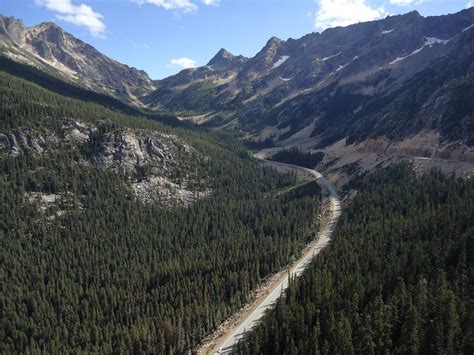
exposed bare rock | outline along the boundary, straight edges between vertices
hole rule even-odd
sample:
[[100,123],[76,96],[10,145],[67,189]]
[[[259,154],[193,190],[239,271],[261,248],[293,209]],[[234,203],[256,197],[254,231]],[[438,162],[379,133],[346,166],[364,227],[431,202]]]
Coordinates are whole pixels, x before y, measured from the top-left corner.
[[100,143],[100,148],[89,157],[93,164],[110,168],[123,169],[136,175],[140,174],[141,170],[147,166],[152,166],[157,173],[163,173],[167,171],[169,167],[175,164],[175,158],[173,152],[184,148],[177,146],[174,141],[165,136],[156,137],[138,134],[130,130],[126,130],[103,134],[98,138]]
[[80,122],[70,119],[64,119],[63,128],[65,135],[65,142],[72,143],[84,143],[90,140],[91,135],[97,131],[97,128],[91,126],[84,123]]
[[36,154],[41,154],[53,144],[59,140],[54,135],[47,133],[40,133],[30,129],[27,129],[22,131],[17,130],[13,130],[8,134],[0,134],[0,153],[5,153],[12,156],[17,156],[26,151]]
[[196,200],[210,196],[211,192],[210,190],[200,191],[193,191],[186,187],[186,184],[182,185],[176,184],[164,177],[160,177],[156,176],[137,182],[132,183],[132,189],[136,196],[145,203],[154,203],[158,202],[165,206],[170,207],[179,205],[188,206]]
[[14,60],[34,66],[47,72],[53,72],[69,80],[96,91],[108,93],[120,98],[126,99],[136,104],[140,104],[137,98],[152,91],[155,87],[152,81],[145,72],[120,63],[107,57],[91,46],[74,37],[53,23],[43,23],[30,28],[25,27],[21,21],[11,17],[4,17],[0,15],[0,47],[5,47],[5,54]]
[[47,220],[51,221],[58,217],[62,216],[66,213],[73,208],[83,209],[82,204],[77,200],[73,202],[74,195],[71,193],[55,194],[39,192],[29,192],[25,194],[25,196],[29,203],[36,207],[40,211],[48,215]]
[[41,211],[45,212],[48,208],[54,206],[59,205],[62,199],[62,196],[58,194],[50,194],[39,192],[31,192],[27,194],[27,196],[28,200],[31,204],[36,203]]
[[[235,57],[224,50],[219,51],[207,66],[186,71],[160,81],[157,90],[143,99],[149,107],[158,107],[179,113],[180,117],[191,119],[205,117],[201,122],[227,127],[231,125],[259,137],[263,136],[277,146],[317,137],[318,148],[324,148],[346,137],[350,145],[373,137],[386,137],[394,142],[413,136],[424,131],[435,130],[450,142],[458,141],[469,146],[474,144],[472,123],[474,39],[474,7],[453,14],[435,17],[423,17],[417,11],[380,20],[327,29],[321,33],[311,33],[298,39],[279,40],[271,38],[258,54],[237,65],[228,65]],[[230,80],[219,82],[227,75]],[[269,128],[273,130],[272,135],[267,135]]]
[[[69,149],[78,149],[83,155],[82,164],[89,164],[105,169],[111,169],[128,177],[124,182],[130,187],[135,196],[145,203],[159,203],[165,206],[173,206],[180,205],[187,206],[197,199],[206,197],[211,193],[207,186],[207,182],[200,182],[201,189],[196,189],[196,172],[188,168],[186,161],[190,159],[207,159],[194,148],[175,136],[143,130],[122,129],[104,132],[96,126],[64,117],[61,122],[61,129],[54,134],[49,131],[40,133],[31,129],[21,130],[13,130],[6,134],[0,134],[0,153],[15,156],[28,152],[35,155],[48,154],[64,149],[64,144]],[[28,197],[31,203],[38,202],[42,210],[51,205],[59,205],[60,196],[38,193],[33,193]]]
[[175,178],[176,171],[182,169],[180,162],[184,154],[188,157],[193,156],[197,159],[203,159],[194,148],[186,144],[174,136],[140,131],[127,130],[108,133],[96,138],[99,143],[99,147],[89,158],[92,164],[106,168],[129,173],[131,177],[132,190],[139,199],[147,203],[154,203],[158,202],[167,206],[178,205],[189,205],[192,201],[209,195],[210,191],[195,191],[188,182],[196,178],[191,176],[192,172],[185,172],[185,177]]
[[1,152],[5,152],[10,150],[10,142],[7,135],[3,134],[0,134],[0,150]]

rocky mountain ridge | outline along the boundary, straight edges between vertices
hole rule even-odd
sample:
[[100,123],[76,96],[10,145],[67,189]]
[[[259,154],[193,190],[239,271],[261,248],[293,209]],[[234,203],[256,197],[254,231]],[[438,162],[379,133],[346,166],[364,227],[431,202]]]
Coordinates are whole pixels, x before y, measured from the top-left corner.
[[6,56],[16,61],[34,66],[43,71],[102,93],[108,94],[128,101],[136,105],[142,106],[138,98],[155,89],[153,82],[145,72],[120,63],[102,54],[93,47],[85,43],[66,32],[62,28],[51,22],[42,23],[30,28],[25,27],[21,21],[12,17],[5,17],[0,15],[0,51]]
[[[240,130],[250,140],[261,146],[287,147],[297,145],[308,151],[320,150],[326,153],[325,164],[334,161],[351,152],[381,154],[398,151],[445,159],[474,160],[473,98],[474,54],[474,7],[454,14],[434,17],[423,17],[416,11],[375,21],[328,29],[321,33],[311,33],[300,38],[283,40],[273,36],[253,58],[237,56],[222,48],[204,67],[186,69],[173,76],[152,83],[143,72],[142,82],[136,80],[133,91],[123,87],[115,93],[132,103],[150,110],[172,112],[181,119],[213,127]],[[55,52],[71,47],[67,43],[76,42],[54,25],[44,24],[26,31],[17,20],[3,18],[0,34],[1,42],[17,50],[11,43],[33,43],[36,53],[47,61],[57,60],[56,67],[64,66],[75,71],[80,67],[89,67],[74,56],[61,56]],[[116,75],[115,68],[104,61],[103,71],[109,80]],[[85,51],[85,56],[99,54]],[[122,85],[121,80],[113,81]]]
[[[399,83],[421,70],[440,57],[447,53],[451,41],[465,31],[469,31],[474,21],[473,8],[451,15],[424,18],[415,12],[375,21],[348,26],[328,29],[322,33],[311,33],[299,39],[281,40],[275,37],[271,38],[259,53],[252,58],[242,60],[239,67],[234,67],[227,71],[217,70],[210,65],[194,69],[185,70],[176,75],[158,82],[159,87],[172,91],[175,98],[185,92],[188,87],[201,80],[215,85],[213,96],[209,98],[215,111],[224,110],[230,105],[231,111],[250,103],[258,106],[263,98],[266,109],[294,97],[323,89],[332,83],[343,84],[362,81],[383,70],[403,75]],[[145,100],[148,105],[158,105],[176,112],[184,113],[188,111],[202,114],[206,111],[191,104],[183,103],[183,111],[173,105],[178,99],[167,103],[167,96],[152,95],[154,100]],[[418,55],[423,59],[405,66],[407,60]],[[397,87],[392,85],[391,90]]]
[[[454,14],[434,17],[422,17],[417,11],[380,20],[329,29],[321,33],[311,33],[299,39],[282,40],[275,37],[270,39],[259,53],[228,70],[216,70],[209,66],[184,71],[158,83],[159,89],[146,97],[145,103],[150,107],[157,107],[174,112],[185,118],[209,125],[232,127],[247,133],[247,138],[264,144],[285,147],[297,145],[309,150],[328,150],[334,152],[341,142],[346,146],[375,146],[364,142],[378,140],[390,145],[392,150],[419,152],[432,157],[474,160],[473,93],[474,7]],[[439,137],[428,142],[421,136]],[[332,158],[339,158],[341,153],[336,152]]]

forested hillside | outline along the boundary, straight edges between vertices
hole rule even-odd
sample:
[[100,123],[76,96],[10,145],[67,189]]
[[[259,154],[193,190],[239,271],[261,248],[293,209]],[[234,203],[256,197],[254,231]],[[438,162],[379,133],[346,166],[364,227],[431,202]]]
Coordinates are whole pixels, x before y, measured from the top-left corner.
[[353,184],[358,193],[342,220],[331,244],[313,263],[300,279],[292,281],[285,298],[280,300],[275,309],[255,331],[239,346],[238,354],[385,354],[389,353],[428,354],[473,354],[474,347],[474,183],[434,171],[421,177],[415,177],[407,163],[370,174]]
[[312,152],[304,152],[300,149],[294,147],[286,150],[282,149],[275,154],[270,157],[269,159],[274,161],[302,166],[310,169],[314,169],[322,160],[325,157],[323,152],[310,153]]
[[[219,0],[127,0],[109,9],[103,1],[42,0],[11,1],[0,9],[32,22],[52,19],[75,33],[71,34],[51,21],[27,28],[18,18],[0,15],[0,354],[190,354],[212,348],[244,354],[474,354],[474,7],[439,1],[390,0],[389,14],[373,0],[313,1],[311,32],[298,38],[269,38],[265,45],[257,43],[270,32],[291,35],[291,22],[300,21],[298,36],[305,27],[295,2],[287,1],[284,26],[270,16],[269,7],[250,7],[251,2],[215,7]],[[145,72],[112,59],[75,36],[88,39],[110,53],[146,66],[162,79],[154,80]],[[249,58],[222,49],[205,65],[199,66],[212,48],[237,45]],[[188,18],[185,31],[170,31],[169,16]],[[425,17],[413,9],[423,2],[419,10],[444,15]]]
[[[320,197],[318,188],[304,189],[305,193],[281,193],[295,182],[294,176],[284,176],[254,163],[240,145],[227,138],[225,147],[217,144],[212,136],[167,127],[152,121],[124,115],[94,104],[63,97],[6,73],[0,73],[0,129],[4,149],[16,136],[18,146],[32,149],[3,150],[0,155],[0,353],[46,352],[53,353],[89,352],[94,353],[184,353],[248,300],[251,291],[260,281],[286,264],[299,253],[314,231]],[[102,168],[88,158],[96,144],[88,138],[71,145],[63,134],[62,124],[66,118],[97,128],[97,134],[138,131],[170,137],[191,147],[193,153],[177,154],[173,177],[178,184],[186,176],[202,181],[213,192],[205,198],[197,199],[187,207],[178,205],[170,207],[143,203],[132,194],[129,183],[132,178],[126,170]]]
[[174,116],[157,112],[147,112],[123,102],[111,96],[93,91],[65,81],[52,75],[43,72],[32,66],[24,64],[18,63],[8,58],[0,56],[0,71],[7,73],[34,83],[55,93],[72,98],[87,102],[96,103],[112,110],[117,111],[133,116],[140,116],[155,120],[168,125],[190,127],[189,122],[180,121]]

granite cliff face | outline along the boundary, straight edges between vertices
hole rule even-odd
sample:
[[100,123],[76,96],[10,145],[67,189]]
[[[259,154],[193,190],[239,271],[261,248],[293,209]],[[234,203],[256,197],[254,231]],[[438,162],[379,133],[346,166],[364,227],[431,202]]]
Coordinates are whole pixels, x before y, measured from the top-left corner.
[[198,151],[177,136],[145,130],[129,129],[117,129],[110,131],[104,131],[103,126],[97,126],[67,118],[63,118],[59,123],[59,130],[55,132],[45,129],[40,131],[33,129],[14,129],[9,132],[0,133],[0,155],[7,155],[15,157],[25,154],[30,154],[38,158],[65,150],[80,152],[81,156],[80,164],[114,171],[124,176],[124,182],[138,199],[146,203],[155,203],[169,207],[179,205],[189,205],[197,199],[205,197],[211,193],[210,189],[205,189],[198,191],[190,187],[196,179],[192,170],[188,165],[190,159],[207,160]]
[[94,48],[74,37],[53,23],[43,23],[30,28],[25,27],[20,20],[9,17],[0,16],[0,48],[4,55],[23,63],[32,65],[46,72],[102,93],[106,93],[133,103],[137,105],[141,105],[137,98],[155,89],[153,83],[146,73],[113,60],[102,54]]

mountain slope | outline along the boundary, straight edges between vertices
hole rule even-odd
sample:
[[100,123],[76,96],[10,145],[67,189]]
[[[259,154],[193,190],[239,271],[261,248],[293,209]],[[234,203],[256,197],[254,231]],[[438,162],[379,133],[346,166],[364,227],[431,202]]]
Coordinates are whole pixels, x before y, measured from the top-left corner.
[[0,70],[15,76],[34,83],[44,88],[60,95],[88,102],[95,103],[115,111],[137,117],[144,117],[155,120],[170,126],[192,127],[192,123],[179,120],[173,115],[154,111],[150,111],[136,107],[128,103],[109,95],[97,92],[83,87],[75,83],[68,82],[62,78],[52,76],[32,66],[14,61],[6,57],[0,56]]
[[226,136],[216,137],[210,134],[165,126],[157,122],[113,111],[98,104],[65,97],[0,70],[0,195],[2,199],[0,218],[0,301],[2,305],[0,321],[0,353],[44,352],[49,353],[188,353],[199,341],[248,300],[251,292],[262,280],[278,270],[299,254],[314,230],[320,192],[317,186],[294,186],[295,177],[281,175],[252,161],[239,143]]
[[363,170],[376,166],[380,155],[389,157],[393,154],[442,158],[463,161],[474,161],[473,136],[473,57],[474,7],[454,14],[425,18],[415,12],[345,27],[332,28],[320,33],[311,33],[299,39],[281,40],[273,36],[252,59],[234,55],[223,48],[203,67],[184,70],[176,75],[153,82],[143,73],[114,62],[51,24],[44,24],[28,29],[15,19],[1,18],[0,41],[3,45],[2,52],[15,60],[29,63],[50,74],[73,80],[72,71],[80,70],[84,73],[86,85],[94,90],[112,94],[146,110],[172,112],[183,122],[187,120],[211,127],[223,127],[243,132],[248,140],[261,146],[291,147],[298,144],[304,151],[321,151],[326,155],[321,164],[331,169],[339,170],[346,165],[356,164]]
[[0,47],[2,54],[19,62],[32,65],[48,73],[64,78],[100,92],[109,94],[119,98],[129,100],[137,105],[141,105],[137,98],[153,90],[154,84],[145,72],[127,66],[109,58],[99,52],[94,48],[74,37],[53,23],[43,23],[27,29],[21,21],[12,17],[5,17],[0,14]]
[[[198,116],[201,121],[213,122],[217,125],[228,122],[250,134],[255,141],[271,139],[274,144],[285,145],[309,141],[308,148],[324,148],[344,138],[349,144],[382,137],[394,142],[415,136],[421,132],[433,132],[440,136],[440,141],[458,142],[472,146],[472,86],[473,39],[474,7],[451,15],[424,18],[415,12],[376,21],[329,29],[321,33],[313,33],[296,40],[283,41],[273,37],[256,56],[240,62],[228,69],[224,66],[217,70],[209,65],[183,72],[159,82],[160,89],[147,97],[145,103],[151,107],[164,108],[184,116]],[[188,100],[194,95],[199,95],[199,100]]]
[[[473,89],[472,84],[473,69],[472,64],[474,57],[473,42],[474,30],[462,32],[447,44],[442,44],[445,55],[432,59],[429,52],[424,54],[433,62],[403,80],[397,75],[404,75],[411,65],[418,65],[419,58],[405,58],[407,68],[402,67],[397,70],[383,69],[364,79],[350,82],[339,80],[313,93],[300,96],[282,104],[265,115],[259,116],[269,121],[256,120],[249,117],[244,123],[250,126],[258,124],[277,124],[280,130],[286,131],[277,138],[284,139],[313,123],[312,136],[319,138],[319,146],[324,146],[347,136],[349,143],[364,140],[370,137],[386,136],[391,139],[401,139],[424,129],[435,129],[446,138],[452,140],[463,140],[472,146],[472,130],[462,126],[460,120],[473,113],[472,100]],[[434,47],[425,49],[426,52],[438,50]],[[453,128],[458,122],[459,130]],[[465,105],[459,105],[460,100]]]
[[230,98],[228,92],[220,93],[218,87],[223,86],[227,83],[231,82],[235,79],[241,68],[249,59],[242,56],[235,56],[226,50],[222,48],[209,62],[206,66],[198,68],[186,69],[175,75],[156,82],[157,90],[142,98],[142,102],[149,108],[170,111],[177,113],[184,112],[188,114],[197,113],[205,113],[222,107]]

